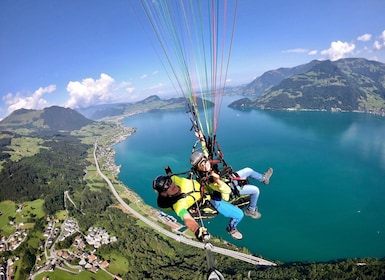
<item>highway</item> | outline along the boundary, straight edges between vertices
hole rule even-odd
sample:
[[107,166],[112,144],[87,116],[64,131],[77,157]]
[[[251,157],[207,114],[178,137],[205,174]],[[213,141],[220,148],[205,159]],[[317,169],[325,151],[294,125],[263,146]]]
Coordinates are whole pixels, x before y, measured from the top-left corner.
[[[148,219],[140,214],[128,205],[120,196],[111,182],[108,177],[103,174],[100,170],[96,155],[97,146],[97,140],[94,145],[94,150],[93,154],[97,171],[102,178],[106,181],[110,188],[113,194],[121,205],[126,209],[133,215],[154,229],[163,234],[175,240],[198,248],[205,249],[205,244],[185,237],[182,235],[171,232],[163,228],[156,223]],[[252,264],[264,266],[272,266],[276,265],[276,264],[267,260],[250,255],[246,254],[240,252],[222,248],[212,246],[211,251],[247,262]]]

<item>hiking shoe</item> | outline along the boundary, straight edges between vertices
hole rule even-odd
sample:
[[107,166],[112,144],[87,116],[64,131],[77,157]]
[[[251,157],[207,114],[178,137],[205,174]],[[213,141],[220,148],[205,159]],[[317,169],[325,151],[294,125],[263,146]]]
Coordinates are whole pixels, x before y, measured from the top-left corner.
[[243,235],[235,228],[231,229],[230,230],[229,225],[226,229],[227,232],[235,239],[239,240],[243,238]]
[[245,211],[245,215],[248,216],[249,216],[254,219],[259,219],[261,217],[261,213],[257,211],[259,210],[256,208],[255,210],[251,210],[247,209]]
[[267,185],[268,184],[269,184],[270,177],[271,177],[273,173],[273,169],[272,168],[268,168],[264,174],[264,179],[263,183]]

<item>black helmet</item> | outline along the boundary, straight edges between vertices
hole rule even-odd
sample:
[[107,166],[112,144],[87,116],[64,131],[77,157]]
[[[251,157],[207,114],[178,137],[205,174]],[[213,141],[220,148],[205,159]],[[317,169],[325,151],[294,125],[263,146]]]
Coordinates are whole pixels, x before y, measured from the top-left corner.
[[153,188],[156,192],[160,193],[167,190],[172,182],[171,178],[167,176],[160,176],[162,175],[158,176],[153,180]]
[[194,152],[190,157],[190,162],[192,166],[195,166],[205,157],[203,153],[199,152]]

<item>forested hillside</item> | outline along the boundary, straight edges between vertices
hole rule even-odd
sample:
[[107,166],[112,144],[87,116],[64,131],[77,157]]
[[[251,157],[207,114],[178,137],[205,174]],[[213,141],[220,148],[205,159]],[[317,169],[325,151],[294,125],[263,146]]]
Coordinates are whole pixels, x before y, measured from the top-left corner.
[[[53,214],[57,211],[63,209],[63,195],[64,191],[71,191],[75,189],[79,190],[84,189],[85,185],[83,178],[86,165],[85,159],[90,145],[83,144],[75,137],[68,135],[60,135],[50,138],[41,138],[40,151],[33,156],[23,157],[15,161],[9,159],[3,162],[0,173],[1,188],[0,189],[0,201],[7,200],[11,200],[20,203],[41,198],[45,199],[45,207],[48,214]],[[28,140],[18,135],[13,135],[13,142],[18,138]],[[3,155],[7,153],[7,148],[3,146],[2,151]]]
[[[379,114],[385,114],[385,64],[364,59],[353,58],[334,61],[314,61],[301,67],[295,67],[290,70],[286,69],[279,69],[275,72],[271,71],[258,78],[246,87],[244,93],[248,97],[233,102],[229,107],[238,108],[255,108],[271,110],[333,110],[369,112]],[[262,81],[264,81],[263,93],[252,96],[249,92],[257,92],[260,90]],[[273,77],[276,73],[279,78],[267,80],[266,76]]]
[[63,209],[63,191],[72,191],[76,189],[84,189],[85,185],[83,178],[85,170],[87,152],[92,146],[82,143],[79,138],[71,135],[71,131],[76,130],[93,123],[77,112],[71,109],[54,106],[40,110],[29,110],[21,109],[16,111],[0,122],[2,133],[0,144],[1,160],[0,177],[1,184],[0,193],[0,202],[7,199],[20,203],[41,198],[45,200],[45,207],[48,214],[52,214],[59,210]]
[[27,134],[31,135],[35,133],[41,137],[43,134],[50,135],[61,132],[67,132],[80,129],[82,127],[93,123],[93,122],[74,110],[57,106],[44,108],[43,110],[34,110],[20,109],[13,112],[7,117],[0,121],[0,131],[10,131],[17,132],[20,134]]

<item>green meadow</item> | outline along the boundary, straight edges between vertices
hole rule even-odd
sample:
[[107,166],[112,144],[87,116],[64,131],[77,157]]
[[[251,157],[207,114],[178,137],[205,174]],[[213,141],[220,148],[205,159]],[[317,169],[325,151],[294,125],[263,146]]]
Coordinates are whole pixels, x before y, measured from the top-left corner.
[[16,227],[23,229],[33,228],[34,223],[28,222],[35,218],[40,218],[44,217],[43,205],[44,201],[43,199],[39,199],[34,201],[29,201],[19,205],[11,201],[4,201],[0,202],[0,213],[1,211],[0,220],[0,228],[2,232],[2,235],[8,236],[14,232]]

